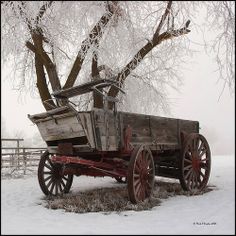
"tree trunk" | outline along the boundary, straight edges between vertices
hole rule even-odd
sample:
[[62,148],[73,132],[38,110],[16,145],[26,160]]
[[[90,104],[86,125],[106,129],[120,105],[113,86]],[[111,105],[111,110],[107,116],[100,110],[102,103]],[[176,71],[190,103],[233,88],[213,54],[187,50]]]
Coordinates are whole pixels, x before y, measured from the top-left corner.
[[54,106],[55,108],[55,102],[54,104],[53,100],[48,101],[49,105],[46,103],[43,102],[50,99],[52,99],[51,95],[50,95],[46,81],[45,73],[44,71],[43,64],[40,59],[40,58],[36,53],[35,58],[35,64],[37,79],[37,86],[40,96],[42,103],[46,110],[51,110]]

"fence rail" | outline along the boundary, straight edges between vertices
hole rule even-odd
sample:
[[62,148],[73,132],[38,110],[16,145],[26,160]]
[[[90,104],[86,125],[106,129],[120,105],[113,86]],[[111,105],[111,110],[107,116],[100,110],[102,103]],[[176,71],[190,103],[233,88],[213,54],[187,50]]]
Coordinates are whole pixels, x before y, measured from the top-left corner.
[[15,142],[17,143],[17,145],[13,147],[2,147],[1,145],[1,174],[2,176],[7,175],[11,175],[14,173],[26,174],[30,171],[31,173],[36,171],[40,158],[41,154],[48,148],[42,147],[20,147],[20,141],[23,141],[23,139],[1,139],[1,143],[2,145],[2,141]]

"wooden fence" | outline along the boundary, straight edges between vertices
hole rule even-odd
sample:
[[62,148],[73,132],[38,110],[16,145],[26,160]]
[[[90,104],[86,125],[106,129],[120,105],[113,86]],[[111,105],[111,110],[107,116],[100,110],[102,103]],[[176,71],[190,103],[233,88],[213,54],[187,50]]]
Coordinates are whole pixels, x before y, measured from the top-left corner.
[[[41,154],[47,149],[44,147],[21,147],[20,142],[24,141],[22,139],[1,139],[1,175],[11,175],[14,173],[20,173],[25,175],[28,171],[33,172],[34,172],[38,169],[37,168],[39,162]],[[15,142],[16,146],[9,147],[5,147],[2,145],[4,141],[11,142]]]

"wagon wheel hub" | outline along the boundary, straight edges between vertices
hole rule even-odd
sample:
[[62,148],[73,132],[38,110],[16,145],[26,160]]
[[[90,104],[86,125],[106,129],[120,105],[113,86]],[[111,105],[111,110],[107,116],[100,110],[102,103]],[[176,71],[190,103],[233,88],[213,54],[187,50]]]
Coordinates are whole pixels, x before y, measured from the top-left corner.
[[198,157],[194,156],[192,159],[192,166],[193,170],[197,172],[200,171],[200,159]]
[[144,184],[148,179],[148,170],[143,168],[140,170],[140,179],[142,184]]

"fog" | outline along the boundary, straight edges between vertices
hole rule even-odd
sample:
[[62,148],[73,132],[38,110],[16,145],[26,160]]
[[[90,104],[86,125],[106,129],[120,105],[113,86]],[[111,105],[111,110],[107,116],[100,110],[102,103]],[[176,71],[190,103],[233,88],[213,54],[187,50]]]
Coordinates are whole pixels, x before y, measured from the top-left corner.
[[[235,94],[231,96],[227,87],[222,91],[224,85],[223,81],[218,80],[218,76],[216,64],[213,60],[213,55],[207,56],[201,46],[195,48],[200,51],[196,52],[185,67],[182,79],[184,83],[179,89],[179,93],[174,91],[170,91],[169,96],[171,107],[171,114],[158,114],[172,117],[200,121],[200,131],[206,138],[210,145],[212,153],[216,155],[233,154],[235,149],[234,143],[235,139]],[[2,138],[11,138],[17,135],[25,139],[31,139],[38,131],[37,127],[27,118],[27,114],[33,114],[43,112],[44,110],[39,98],[28,94],[20,94],[18,90],[14,90],[14,82],[9,78],[9,74],[12,69],[2,64],[1,97]],[[197,33],[194,32],[189,35],[192,40],[196,42]]]

